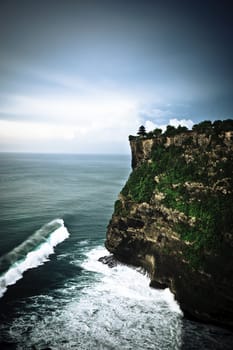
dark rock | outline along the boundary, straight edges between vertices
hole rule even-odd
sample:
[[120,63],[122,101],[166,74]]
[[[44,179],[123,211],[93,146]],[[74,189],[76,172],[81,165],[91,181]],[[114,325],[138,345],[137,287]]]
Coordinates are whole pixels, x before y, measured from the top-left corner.
[[112,268],[116,266],[117,266],[117,259],[113,256],[115,255],[107,255],[109,256],[100,257],[98,260],[98,261],[103,263],[104,264],[108,265],[108,267]]
[[144,226],[144,222],[141,220],[132,218],[128,218],[127,221],[127,227],[130,226],[128,227],[138,228],[142,228]]
[[150,287],[157,289],[164,289],[168,288],[168,285],[167,284],[158,282],[159,281],[152,280],[150,283]]

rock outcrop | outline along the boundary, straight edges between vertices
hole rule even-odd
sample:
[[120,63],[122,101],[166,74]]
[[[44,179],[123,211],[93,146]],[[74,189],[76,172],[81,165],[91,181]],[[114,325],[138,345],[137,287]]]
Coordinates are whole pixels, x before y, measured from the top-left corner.
[[217,134],[208,134],[188,131],[182,134],[169,137],[163,135],[154,138],[134,137],[130,142],[132,153],[132,166],[133,170],[116,203],[114,212],[107,231],[106,247],[119,260],[125,263],[143,267],[149,274],[151,281],[151,286],[158,288],[169,287],[174,294],[184,314],[206,322],[210,322],[233,328],[233,181],[232,177],[233,155],[233,131],[228,131]]

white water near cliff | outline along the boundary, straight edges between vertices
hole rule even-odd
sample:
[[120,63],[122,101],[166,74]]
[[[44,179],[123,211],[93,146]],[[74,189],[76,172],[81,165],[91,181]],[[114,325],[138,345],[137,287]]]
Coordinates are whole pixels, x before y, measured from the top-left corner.
[[[65,290],[61,291],[62,298],[70,301],[63,307],[62,300],[58,301],[53,298],[45,298],[43,305],[50,304],[54,311],[48,315],[42,312],[40,319],[31,313],[30,317],[23,315],[11,326],[11,333],[16,340],[20,349],[24,349],[24,343],[29,347],[34,345],[39,347],[48,346],[54,349],[139,349],[179,349],[182,341],[181,327],[182,313],[169,290],[162,291],[149,288],[149,278],[135,269],[123,265],[119,265],[111,269],[97,260],[98,258],[109,253],[104,248],[99,246],[87,252],[84,260],[81,265],[89,277],[86,281],[86,286],[80,291],[74,283],[67,285]],[[32,298],[30,308],[36,307],[37,303],[42,304],[42,297]],[[80,261],[74,259],[73,264],[80,265]],[[96,276],[90,277],[93,272]],[[62,307],[58,306],[60,302]]]
[[[120,264],[112,269],[98,261],[99,257],[107,254],[106,250],[101,246],[89,249],[90,242],[86,240],[80,242],[80,249],[70,262],[74,266],[83,268],[83,278],[78,277],[68,281],[64,287],[55,293],[40,295],[29,298],[23,312],[12,323],[9,332],[11,338],[15,340],[18,349],[22,350],[35,349],[43,349],[47,347],[58,350],[80,349],[123,350],[139,349],[154,350],[186,350],[193,349],[211,350],[231,350],[231,334],[214,327],[204,327],[199,324],[184,320],[179,307],[169,290],[156,290],[149,287],[149,278],[133,268]],[[59,260],[68,259],[67,255],[60,254]],[[0,327],[0,332],[5,332],[4,327]],[[224,343],[220,343],[224,337]]]

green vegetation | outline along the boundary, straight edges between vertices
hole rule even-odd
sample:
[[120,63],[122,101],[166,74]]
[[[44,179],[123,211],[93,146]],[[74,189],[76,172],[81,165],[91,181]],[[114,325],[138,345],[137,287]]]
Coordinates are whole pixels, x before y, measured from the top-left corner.
[[[184,158],[181,157],[182,153],[182,149],[172,146],[167,149],[162,145],[158,145],[153,152],[151,162],[144,162],[139,166],[131,173],[129,178],[127,182],[121,192],[125,197],[138,203],[145,202],[149,202],[153,193],[155,189],[155,182],[154,177],[161,174],[165,171],[166,176],[165,184],[167,189],[169,188],[168,185],[176,182],[181,180],[184,181],[191,180],[193,172],[194,174],[193,164],[186,164]],[[180,171],[183,171],[181,176]]]
[[[232,197],[223,195],[222,193],[217,193],[210,190],[193,192],[183,183],[181,183],[174,189],[171,183],[171,178],[167,174],[158,185],[159,190],[164,193],[165,197],[163,203],[165,206],[183,213],[190,219],[195,218],[193,224],[180,222],[174,225],[173,229],[178,233],[183,240],[192,243],[188,245],[185,251],[186,258],[196,267],[204,262],[205,253],[209,251],[216,251],[221,243],[222,239],[222,233],[232,230],[232,221],[233,209],[231,204],[232,202]],[[183,177],[182,171],[180,172],[181,178]],[[176,180],[178,177],[177,173]]]
[[155,186],[154,177],[156,172],[156,168],[155,168],[153,163],[143,163],[140,167],[136,168],[131,174],[126,184],[122,190],[121,193],[126,197],[138,203],[143,202],[149,202]]
[[218,134],[222,132],[229,131],[233,131],[233,120],[231,119],[227,119],[222,121],[221,120],[217,120],[212,123],[211,121],[204,121],[200,123],[193,126],[192,130],[200,133],[213,134]]
[[[222,238],[221,233],[231,230],[233,213],[232,200],[232,196],[227,196],[220,192],[214,192],[206,186],[213,184],[214,178],[210,179],[207,175],[206,170],[209,160],[208,155],[204,153],[194,155],[193,161],[187,164],[184,160],[180,153],[180,148],[175,153],[175,147],[165,151],[166,155],[159,154],[161,169],[164,165],[164,171],[158,184],[157,189],[164,194],[163,204],[167,207],[183,213],[189,218],[196,218],[195,225],[181,223],[174,225],[173,229],[180,235],[181,239],[190,242],[185,251],[186,258],[196,267],[203,263],[206,252],[216,250],[221,242]],[[218,171],[216,176],[219,180],[232,174],[232,162],[230,161],[218,167],[223,171]],[[203,186],[200,190],[197,186],[189,187],[189,183],[198,183]]]
[[164,133],[165,136],[175,136],[176,134],[176,128],[174,126],[168,125],[165,132]]
[[119,200],[117,200],[114,205],[114,212],[117,216],[118,215],[122,214],[123,206],[122,207],[122,202]]

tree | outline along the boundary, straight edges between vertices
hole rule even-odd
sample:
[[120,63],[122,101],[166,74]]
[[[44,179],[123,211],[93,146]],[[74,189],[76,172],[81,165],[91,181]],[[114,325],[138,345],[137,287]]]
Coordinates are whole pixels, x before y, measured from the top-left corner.
[[139,128],[138,132],[136,133],[140,136],[145,136],[146,134],[146,130],[144,126],[142,124]]
[[185,126],[178,125],[177,130],[177,134],[184,133],[188,131],[188,128]]
[[222,129],[222,124],[224,123],[220,120],[215,120],[213,123],[213,127],[215,134],[219,135],[217,134],[221,133]]
[[162,129],[157,128],[153,130],[153,135],[156,137],[160,136],[162,133]]
[[212,132],[212,122],[207,120],[206,120],[202,122],[201,122],[198,124],[193,125],[192,130],[200,133],[211,134]]
[[167,126],[166,130],[164,134],[166,136],[172,136],[176,135],[176,128],[174,126],[168,125]]
[[233,120],[231,119],[225,119],[227,120],[223,120],[222,125],[222,131],[233,131]]
[[147,138],[152,139],[154,136],[153,132],[151,131],[147,133]]

